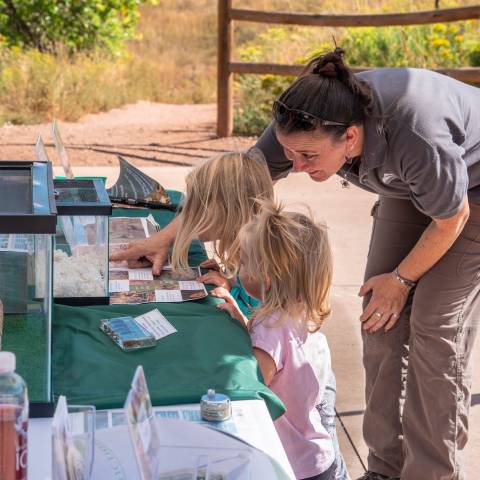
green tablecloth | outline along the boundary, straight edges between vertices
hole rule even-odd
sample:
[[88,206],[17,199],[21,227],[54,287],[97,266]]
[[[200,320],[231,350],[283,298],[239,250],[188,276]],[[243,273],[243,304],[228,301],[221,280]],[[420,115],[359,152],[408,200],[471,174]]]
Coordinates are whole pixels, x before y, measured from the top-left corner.
[[[262,382],[257,362],[252,354],[249,336],[240,326],[225,313],[216,308],[217,300],[209,296],[203,300],[181,303],[162,303],[135,305],[119,305],[87,307],[54,306],[53,353],[53,384],[55,397],[65,394],[70,404],[93,404],[100,408],[115,408],[123,406],[136,366],[141,364],[144,368],[153,404],[158,405],[182,403],[196,403],[209,387],[231,396],[232,400],[249,399],[264,399],[272,417],[276,418],[284,412],[284,405]],[[124,352],[98,329],[99,319],[126,315],[139,315],[157,307],[179,332],[159,340],[157,347],[131,352]],[[147,211],[143,210],[115,209],[114,216],[146,216],[151,212],[159,224],[164,226],[174,217],[173,212],[162,210]],[[206,257],[203,245],[195,242],[190,253],[190,264],[195,265]],[[179,200],[179,192],[169,192],[175,201]]]

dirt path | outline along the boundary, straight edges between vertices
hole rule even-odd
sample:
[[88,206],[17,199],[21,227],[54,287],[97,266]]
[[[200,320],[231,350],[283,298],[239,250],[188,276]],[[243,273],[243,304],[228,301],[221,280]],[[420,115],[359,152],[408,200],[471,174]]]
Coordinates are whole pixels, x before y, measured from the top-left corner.
[[[194,165],[204,159],[223,151],[245,149],[252,145],[254,137],[237,137],[226,139],[218,139],[215,134],[216,104],[190,105],[175,105],[140,102],[104,113],[86,116],[76,123],[59,122],[59,127],[72,165],[85,166],[117,165],[116,155],[120,154],[138,166],[183,165]],[[33,148],[37,135],[41,134],[49,155],[55,166],[59,164],[54,148],[49,123],[26,126],[16,126],[6,125],[0,128],[0,160],[34,160]]]

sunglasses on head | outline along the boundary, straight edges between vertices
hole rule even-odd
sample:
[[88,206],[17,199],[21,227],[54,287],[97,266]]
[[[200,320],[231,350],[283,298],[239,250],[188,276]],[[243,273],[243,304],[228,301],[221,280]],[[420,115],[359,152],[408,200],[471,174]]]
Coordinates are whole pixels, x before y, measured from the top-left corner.
[[298,128],[306,131],[313,130],[320,126],[338,126],[349,127],[348,123],[325,120],[302,110],[294,109],[277,100],[273,105],[273,116],[276,122],[280,124],[280,125],[291,122]]

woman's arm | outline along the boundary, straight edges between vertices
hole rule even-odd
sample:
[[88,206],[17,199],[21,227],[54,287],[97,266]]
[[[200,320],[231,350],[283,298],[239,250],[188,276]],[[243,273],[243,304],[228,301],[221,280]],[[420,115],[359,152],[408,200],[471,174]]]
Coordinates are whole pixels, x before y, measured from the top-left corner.
[[[459,211],[454,215],[446,219],[433,219],[411,251],[398,266],[398,271],[401,276],[412,281],[416,282],[442,258],[461,233],[469,216],[469,206],[468,201],[466,197]],[[399,315],[405,304],[410,288],[399,281],[394,272],[375,276],[367,280],[360,290],[359,295],[364,296],[371,291],[372,295],[371,299],[360,318],[364,329],[373,332],[377,331],[383,327],[387,331],[392,328],[398,319]]]
[[111,255],[110,258],[111,261],[128,261],[129,268],[140,268],[152,265],[152,271],[154,275],[159,275],[162,269],[163,265],[167,262],[169,250],[175,239],[179,225],[179,218],[177,217],[159,232],[146,240],[135,241],[130,243],[127,249]]

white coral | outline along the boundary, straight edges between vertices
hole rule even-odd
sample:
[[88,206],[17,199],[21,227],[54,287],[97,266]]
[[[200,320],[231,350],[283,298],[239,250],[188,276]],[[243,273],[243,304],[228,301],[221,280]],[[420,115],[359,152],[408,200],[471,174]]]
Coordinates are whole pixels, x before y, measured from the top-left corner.
[[[66,298],[79,297],[102,297],[108,295],[106,290],[105,269],[105,259],[103,255],[98,254],[94,251],[89,251],[79,255],[74,256],[70,256],[62,250],[56,249],[54,252],[54,265],[53,270],[54,282],[54,297],[62,297]],[[36,296],[43,299],[45,284],[45,252],[37,252],[36,265]]]
[[54,253],[54,297],[101,297],[106,295],[105,288],[106,283],[104,279],[105,275],[103,258],[94,252],[90,252],[77,256],[69,256],[66,252],[57,249]]

